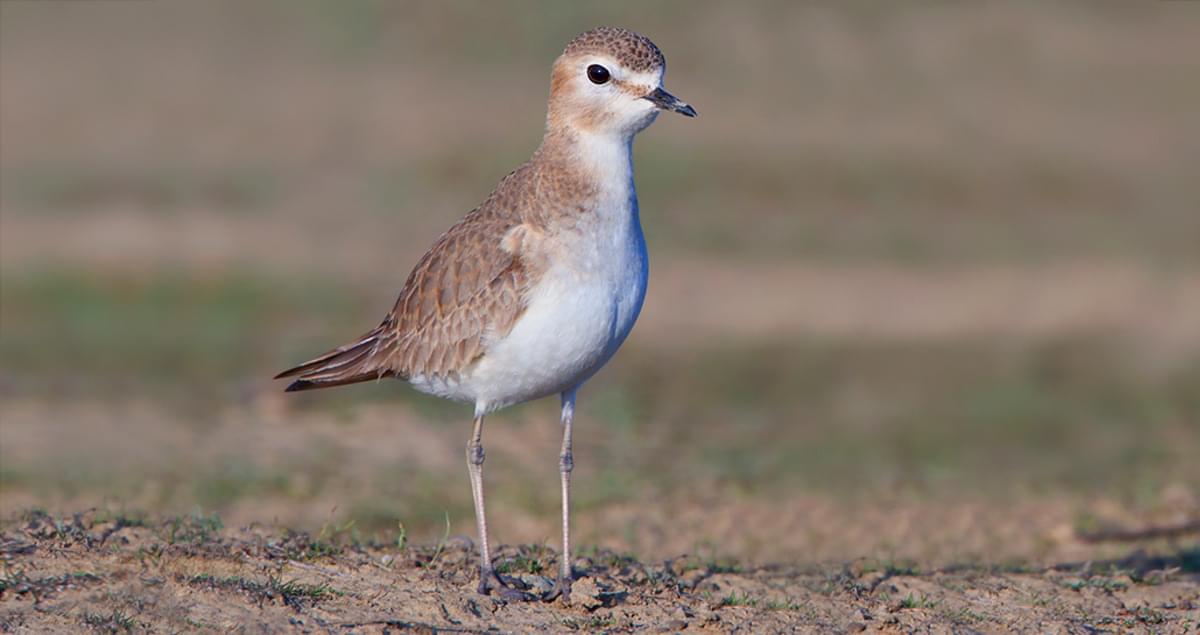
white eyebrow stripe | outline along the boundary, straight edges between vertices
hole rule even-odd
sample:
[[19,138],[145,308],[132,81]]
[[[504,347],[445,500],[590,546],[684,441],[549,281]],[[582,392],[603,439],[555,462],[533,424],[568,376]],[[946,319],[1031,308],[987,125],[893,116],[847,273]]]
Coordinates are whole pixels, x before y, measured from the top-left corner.
[[662,78],[663,74],[661,70],[649,71],[631,72],[627,73],[623,79],[627,83],[645,86],[657,87],[661,85]]

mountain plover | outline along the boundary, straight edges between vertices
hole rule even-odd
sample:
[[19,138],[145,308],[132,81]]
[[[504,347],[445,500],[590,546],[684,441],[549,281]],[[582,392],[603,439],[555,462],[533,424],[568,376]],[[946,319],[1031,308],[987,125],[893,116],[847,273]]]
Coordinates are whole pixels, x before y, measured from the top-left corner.
[[562,555],[556,588],[542,599],[569,596],[572,579],[569,524],[573,413],[578,389],[613,356],[633,327],[642,306],[647,284],[648,265],[633,177],[632,140],[665,109],[694,118],[697,111],[662,88],[665,60],[658,47],[645,37],[625,29],[602,27],[584,33],[572,40],[553,64],[545,136],[530,160],[505,177],[483,203],[443,234],[415,266],[392,309],[380,325],[356,340],[277,375],[298,377],[287,391],[330,387],[390,377],[406,380],[422,392],[474,404],[474,426],[466,451],[479,538],[481,594],[495,591],[505,599],[534,600],[515,580],[496,574],[490,554],[484,503],[482,425],[485,415],[510,405],[551,395],[560,394],[563,438],[559,460],[562,494]]

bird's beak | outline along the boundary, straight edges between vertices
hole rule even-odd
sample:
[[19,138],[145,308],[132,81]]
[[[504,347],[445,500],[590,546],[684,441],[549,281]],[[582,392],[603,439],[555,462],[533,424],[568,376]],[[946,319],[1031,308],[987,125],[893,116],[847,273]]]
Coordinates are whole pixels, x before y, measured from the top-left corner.
[[697,117],[697,112],[693,107],[677,98],[659,87],[643,98],[649,101],[662,110],[672,111],[690,117]]

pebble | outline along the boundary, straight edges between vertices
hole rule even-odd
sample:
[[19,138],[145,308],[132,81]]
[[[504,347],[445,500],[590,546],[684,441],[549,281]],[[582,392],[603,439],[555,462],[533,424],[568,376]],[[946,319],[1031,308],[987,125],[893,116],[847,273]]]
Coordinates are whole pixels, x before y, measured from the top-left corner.
[[536,595],[544,595],[549,593],[554,587],[554,582],[549,578],[539,575],[526,573],[519,576],[519,579],[529,587],[528,590]]
[[603,605],[600,595],[604,592],[591,577],[585,577],[573,582],[570,600],[571,606],[580,606],[586,609],[591,610],[598,608]]

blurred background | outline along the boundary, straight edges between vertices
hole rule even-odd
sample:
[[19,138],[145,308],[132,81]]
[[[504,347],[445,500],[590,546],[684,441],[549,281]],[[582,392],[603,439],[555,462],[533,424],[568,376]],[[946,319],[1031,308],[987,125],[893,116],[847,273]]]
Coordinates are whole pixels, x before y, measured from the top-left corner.
[[[663,117],[636,142],[636,174],[652,266],[644,315],[623,350],[581,393],[576,438],[578,540],[657,558],[688,551],[764,561],[812,561],[872,555],[950,560],[1048,560],[1105,555],[1075,533],[1116,522],[1136,526],[1197,515],[1200,507],[1200,41],[1189,3],[838,3],[510,3],[274,0],[259,2],[0,2],[0,515],[35,506],[64,513],[93,507],[153,513],[219,512],[227,523],[259,522],[391,540],[401,528],[420,543],[474,530],[463,453],[471,409],[422,396],[397,381],[286,397],[271,375],[357,335],[384,316],[416,258],[539,144],[551,61],[574,34],[602,23],[630,27],[654,39],[669,59],[666,87],[698,108],[701,118]],[[487,479],[494,540],[507,543],[557,541],[557,404],[551,398],[489,418]]]

